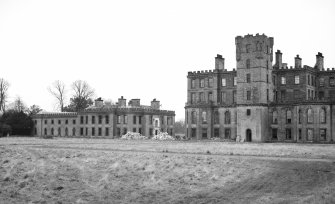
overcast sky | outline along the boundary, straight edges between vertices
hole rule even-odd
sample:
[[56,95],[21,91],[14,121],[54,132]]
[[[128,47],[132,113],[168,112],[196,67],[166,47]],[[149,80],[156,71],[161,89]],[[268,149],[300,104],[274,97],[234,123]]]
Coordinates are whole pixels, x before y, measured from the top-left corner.
[[160,99],[163,109],[176,110],[176,120],[184,118],[184,110],[187,94],[187,71],[193,71],[214,69],[214,56],[221,53],[226,60],[226,69],[231,70],[236,67],[235,56],[235,36],[240,35],[263,33],[274,38],[274,50],[280,49],[283,54],[283,61],[293,66],[295,54],[300,54],[304,65],[314,66],[317,52],[322,52],[325,57],[324,61],[326,69],[335,67],[335,0],[271,1],[254,0],[250,1],[195,1],[170,0],[166,1],[151,0],[96,1],[74,0],[34,0],[12,0],[8,1],[0,0],[0,78],[6,79],[10,84],[9,94],[11,102],[19,95],[28,106],[35,104],[48,111],[55,111],[55,100],[46,89],[56,80],[64,81],[68,88],[68,100],[71,94],[69,84],[78,79],[85,80],[96,90],[96,96],[116,101],[121,95],[128,99],[140,98],[142,104],[147,105],[154,98]]

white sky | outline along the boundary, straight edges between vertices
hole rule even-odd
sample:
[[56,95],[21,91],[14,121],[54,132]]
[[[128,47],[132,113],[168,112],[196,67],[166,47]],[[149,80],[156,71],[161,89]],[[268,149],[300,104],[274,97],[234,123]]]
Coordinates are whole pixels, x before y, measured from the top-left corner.
[[36,104],[49,111],[55,110],[55,100],[46,89],[56,80],[63,80],[70,90],[70,84],[77,79],[85,80],[96,90],[96,96],[115,101],[122,95],[128,100],[132,98],[140,98],[142,104],[149,105],[153,98],[160,100],[163,109],[176,110],[176,120],[184,118],[184,110],[187,94],[187,71],[193,71],[214,69],[214,56],[221,53],[226,60],[226,69],[231,70],[235,67],[235,36],[240,35],[263,33],[274,38],[274,50],[280,49],[283,53],[283,61],[293,66],[296,53],[301,56],[303,64],[314,66],[317,52],[323,52],[326,69],[335,67],[335,0],[296,1],[292,0],[270,1],[255,0],[251,1],[195,1],[170,0],[166,1],[150,0],[97,1],[73,0],[57,0],[52,1],[42,0],[14,0],[8,1],[0,0],[0,77],[6,79],[11,85],[9,91],[11,102],[19,95],[28,106]]

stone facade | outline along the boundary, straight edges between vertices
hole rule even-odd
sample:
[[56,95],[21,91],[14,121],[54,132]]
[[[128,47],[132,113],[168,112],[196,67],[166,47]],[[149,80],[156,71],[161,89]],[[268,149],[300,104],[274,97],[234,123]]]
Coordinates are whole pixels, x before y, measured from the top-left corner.
[[294,67],[288,68],[287,63],[282,63],[282,53],[278,50],[275,54],[276,63],[273,63],[273,51],[274,39],[265,35],[254,35],[239,36],[235,37],[236,51],[236,68],[231,71],[226,70],[224,65],[225,61],[220,54],[215,59],[215,70],[188,72],[187,102],[185,107],[186,127],[186,133],[189,138],[199,139],[216,137],[234,140],[263,142],[268,141],[289,141],[333,142],[335,138],[335,111],[333,106],[335,102],[335,69],[325,69],[323,64],[324,58],[321,52],[316,55],[316,63],[313,67],[302,65],[302,59],[297,55],[294,60]]
[[155,99],[152,101],[150,106],[145,106],[140,104],[140,99],[133,99],[129,101],[128,106],[124,97],[120,97],[116,105],[105,103],[99,97],[93,106],[89,107],[83,111],[75,113],[40,113],[33,117],[35,124],[34,135],[39,136],[48,135],[66,137],[78,136],[82,137],[101,136],[117,138],[128,132],[137,132],[149,137],[155,135],[160,131],[167,132],[171,135],[174,135],[175,111],[160,110],[160,102]]

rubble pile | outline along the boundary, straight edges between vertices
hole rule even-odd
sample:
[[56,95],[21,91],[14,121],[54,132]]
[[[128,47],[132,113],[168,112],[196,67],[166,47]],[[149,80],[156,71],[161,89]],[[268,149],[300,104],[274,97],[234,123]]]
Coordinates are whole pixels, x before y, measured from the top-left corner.
[[175,138],[171,136],[166,132],[159,132],[158,134],[153,136],[151,139],[154,140],[175,140]]
[[140,133],[132,132],[128,132],[124,135],[122,135],[121,139],[128,140],[142,140],[149,139],[145,136],[142,136]]

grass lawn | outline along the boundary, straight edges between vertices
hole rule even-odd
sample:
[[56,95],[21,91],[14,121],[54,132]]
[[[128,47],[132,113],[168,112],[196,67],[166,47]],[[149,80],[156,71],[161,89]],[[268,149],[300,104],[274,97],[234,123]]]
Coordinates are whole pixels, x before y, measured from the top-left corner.
[[335,203],[335,145],[326,144],[240,143],[235,143],[208,141],[154,141],[146,140],[134,141],[99,139],[79,139],[57,138],[48,140],[36,138],[0,138],[0,203]]

